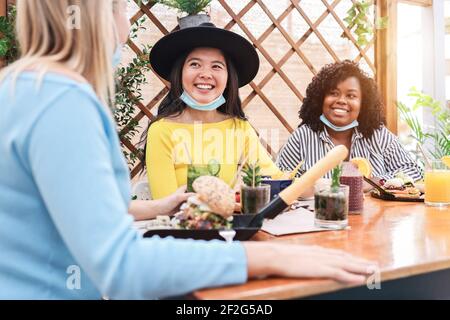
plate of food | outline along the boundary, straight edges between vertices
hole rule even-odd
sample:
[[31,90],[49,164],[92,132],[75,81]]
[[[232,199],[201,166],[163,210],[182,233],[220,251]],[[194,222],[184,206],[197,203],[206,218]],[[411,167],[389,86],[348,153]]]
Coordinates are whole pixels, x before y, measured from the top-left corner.
[[222,240],[228,240],[231,233],[233,240],[249,240],[260,228],[249,228],[238,219],[233,223],[234,218],[233,215],[235,207],[235,194],[231,188],[224,182],[217,177],[207,176],[202,176],[194,181],[192,185],[196,195],[189,198],[187,202],[182,205],[179,212],[172,218],[166,217],[161,217],[149,222],[144,237],[160,236],[161,237],[171,237],[184,239],[209,240],[217,239]]
[[[386,180],[382,179],[380,180],[379,184],[377,184],[371,180],[372,184],[376,189],[371,191],[371,196],[379,199],[391,201],[419,202],[424,202],[424,195],[422,186],[418,182],[416,186],[414,181],[407,175],[403,173],[398,173],[394,178]],[[366,178],[366,181],[370,183]]]

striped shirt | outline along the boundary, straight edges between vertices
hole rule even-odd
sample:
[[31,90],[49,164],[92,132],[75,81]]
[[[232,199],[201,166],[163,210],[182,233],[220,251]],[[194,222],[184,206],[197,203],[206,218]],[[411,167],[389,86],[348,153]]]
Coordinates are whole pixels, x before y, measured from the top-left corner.
[[[402,172],[408,175],[415,181],[422,179],[422,171],[400,144],[397,137],[382,125],[380,128],[375,130],[371,138],[364,138],[362,134],[355,128],[352,138],[350,154],[350,159],[358,157],[362,157],[368,159],[372,167],[372,175],[376,177],[387,179],[393,178],[397,173]],[[281,150],[277,159],[277,164],[281,170],[286,171],[292,170],[299,164],[301,160],[306,160],[297,176],[299,176],[314,165],[316,162],[322,158],[335,146],[326,129],[319,132],[315,132],[307,125],[302,125],[291,135],[286,144]],[[331,178],[330,172],[325,175],[325,178]]]

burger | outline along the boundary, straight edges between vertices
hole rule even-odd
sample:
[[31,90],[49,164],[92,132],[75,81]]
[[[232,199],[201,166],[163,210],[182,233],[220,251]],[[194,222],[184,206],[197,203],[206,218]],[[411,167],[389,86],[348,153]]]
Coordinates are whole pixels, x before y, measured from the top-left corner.
[[386,190],[393,194],[397,197],[418,198],[422,195],[419,189],[415,187],[413,179],[407,175],[403,173],[398,173],[394,178],[386,180],[381,179],[380,183],[383,187]]
[[177,228],[195,230],[224,229],[228,229],[232,227],[233,214],[235,206],[235,193],[226,183],[217,177],[209,176],[203,176],[196,179],[192,185],[196,195],[189,198],[181,207],[181,211],[175,215],[176,224]]

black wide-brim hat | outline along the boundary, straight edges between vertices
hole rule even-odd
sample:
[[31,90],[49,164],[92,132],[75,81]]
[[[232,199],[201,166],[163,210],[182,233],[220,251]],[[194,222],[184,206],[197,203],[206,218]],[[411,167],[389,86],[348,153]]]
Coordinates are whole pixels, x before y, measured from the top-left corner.
[[250,42],[241,36],[233,32],[219,28],[211,23],[204,23],[198,26],[182,29],[171,33],[160,39],[153,47],[150,53],[150,62],[154,71],[165,80],[170,81],[170,73],[175,62],[181,55],[186,54],[199,47],[210,47],[220,49],[232,61],[236,69],[240,88],[253,80],[257,73],[259,68],[259,58],[256,50]]

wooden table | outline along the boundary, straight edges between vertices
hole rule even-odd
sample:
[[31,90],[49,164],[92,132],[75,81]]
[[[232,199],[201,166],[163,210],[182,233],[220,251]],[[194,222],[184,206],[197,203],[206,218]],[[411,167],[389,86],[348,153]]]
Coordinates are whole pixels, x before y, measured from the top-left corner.
[[[427,290],[436,293],[437,285],[450,298],[450,208],[440,209],[426,206],[422,203],[402,202],[389,202],[366,197],[363,214],[349,216],[350,230],[321,232],[275,237],[261,231],[252,239],[258,241],[278,241],[321,246],[344,250],[358,256],[379,262],[381,273],[381,292],[388,293],[385,288],[398,291],[400,286],[406,297],[415,290]],[[328,298],[351,297],[355,295],[362,297],[366,294],[370,298],[373,291],[366,287],[352,288],[331,280],[313,279],[292,279],[271,278],[260,280],[252,280],[243,285],[201,290],[192,294],[195,299],[287,299],[311,297],[311,296]],[[426,284],[433,287],[426,289]]]

